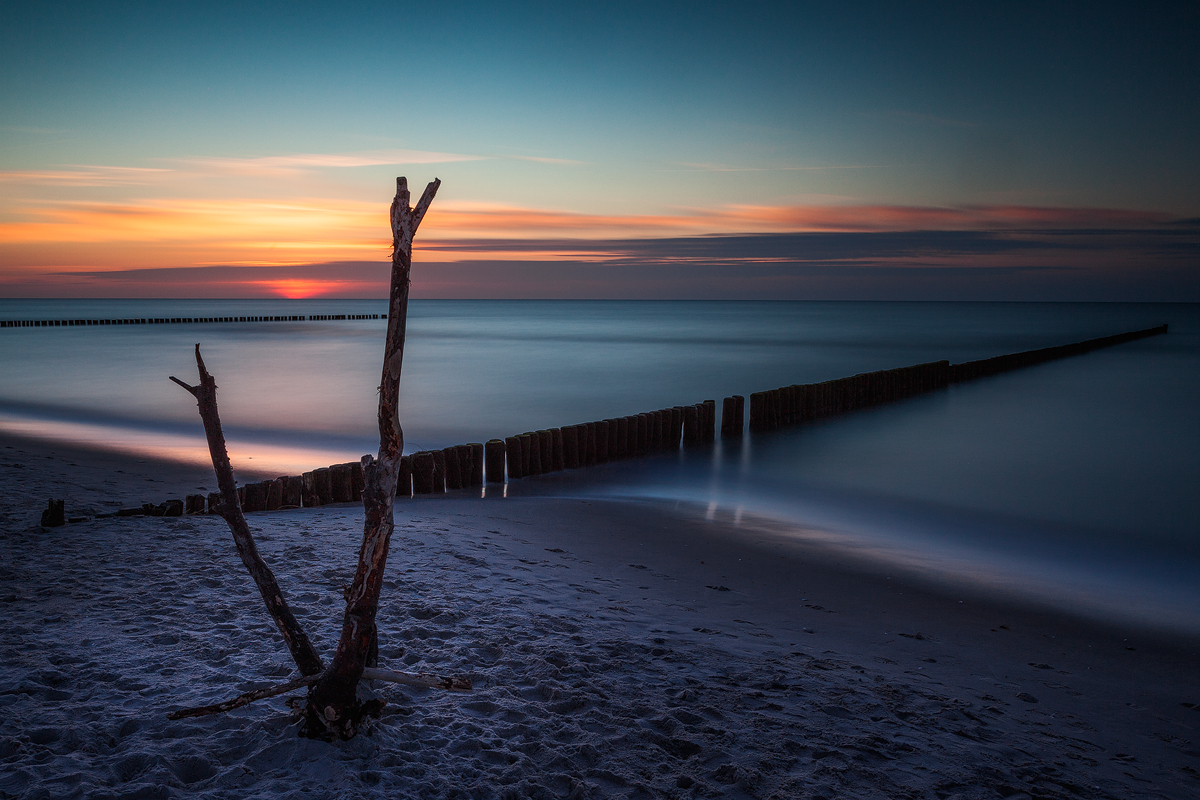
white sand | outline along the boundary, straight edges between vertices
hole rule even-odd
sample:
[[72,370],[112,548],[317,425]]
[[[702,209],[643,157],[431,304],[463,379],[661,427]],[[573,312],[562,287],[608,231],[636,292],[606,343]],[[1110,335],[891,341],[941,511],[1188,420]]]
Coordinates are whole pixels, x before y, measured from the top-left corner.
[[[1195,642],[1160,640],[924,589],[842,563],[769,530],[661,506],[577,500],[438,498],[400,503],[380,614],[382,667],[470,675],[477,687],[470,695],[376,686],[389,705],[370,734],[337,745],[303,740],[282,697],[225,715],[170,723],[165,714],[285,680],[294,670],[219,517],[105,519],[45,530],[36,525],[47,496],[68,497],[68,514],[177,497],[214,483],[203,471],[0,440],[0,652],[0,710],[0,797],[106,798],[449,797],[1111,798],[1200,796],[1200,680]],[[352,575],[362,523],[361,507],[341,506],[250,515],[261,548],[308,632],[328,655],[340,624],[341,588]]]

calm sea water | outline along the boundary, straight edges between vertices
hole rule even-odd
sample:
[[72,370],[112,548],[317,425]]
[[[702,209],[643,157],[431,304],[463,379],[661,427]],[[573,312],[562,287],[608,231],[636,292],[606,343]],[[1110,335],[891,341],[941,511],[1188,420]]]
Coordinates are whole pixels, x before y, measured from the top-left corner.
[[[1200,310],[1194,305],[1078,304],[413,301],[400,401],[409,452],[562,425],[944,358],[958,362],[1169,323],[1170,334],[975,382],[802,428],[747,439],[740,445],[521,481],[509,491],[655,497],[699,503],[713,514],[773,519],[781,535],[802,536],[877,562],[884,571],[914,572],[962,586],[1162,628],[1200,632],[1200,518],[1194,498],[1200,479]],[[374,407],[385,321],[0,329],[0,429],[188,460],[208,461],[194,400],[166,377],[195,378],[192,345],[199,342],[220,388],[219,400],[236,467],[279,475],[354,458],[375,450]],[[383,313],[384,301],[1,301],[0,319]]]

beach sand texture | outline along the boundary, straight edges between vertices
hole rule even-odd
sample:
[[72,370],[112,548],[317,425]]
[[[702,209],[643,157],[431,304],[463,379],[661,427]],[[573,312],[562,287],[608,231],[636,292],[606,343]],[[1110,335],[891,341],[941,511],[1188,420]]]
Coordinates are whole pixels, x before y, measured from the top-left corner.
[[[284,697],[263,701],[229,714],[171,722],[166,713],[283,681],[295,671],[219,517],[102,519],[45,530],[36,525],[47,496],[67,497],[67,515],[178,496],[215,485],[210,471],[7,439],[0,442],[0,644],[1,798],[707,797],[850,798],[1191,798],[1200,796],[1200,682],[1194,641],[1156,638],[923,587],[837,558],[751,520],[707,519],[691,507],[577,499],[452,497],[400,502],[380,611],[381,667],[469,675],[476,685],[469,695],[377,685],[388,706],[369,734],[335,745],[302,739]],[[251,515],[251,526],[301,622],[329,657],[362,532],[362,508],[348,505]]]

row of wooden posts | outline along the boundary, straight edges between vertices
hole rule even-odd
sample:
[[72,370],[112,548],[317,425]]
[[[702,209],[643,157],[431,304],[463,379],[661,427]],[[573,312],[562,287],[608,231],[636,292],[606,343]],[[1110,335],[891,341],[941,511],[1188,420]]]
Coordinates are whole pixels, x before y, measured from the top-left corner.
[[0,320],[0,328],[96,326],[107,325],[180,324],[232,323],[354,320],[387,319],[387,314],[376,314],[253,316],[189,317],[155,318],[98,319],[45,320]]
[[[678,450],[683,447],[713,444],[716,436],[716,403],[711,399],[701,403],[522,434],[501,439],[418,452],[402,458],[397,484],[398,497],[444,493],[555,472]],[[897,400],[957,383],[1167,332],[1164,326],[1065,345],[953,365],[943,360],[812,384],[792,385],[750,395],[749,430],[754,433],[770,431]],[[357,461],[238,487],[243,511],[263,511],[361,501],[363,470]],[[121,515],[146,514],[161,516],[213,513],[220,494],[214,493],[116,512]],[[745,429],[745,407],[742,395],[723,399],[720,432],[722,439],[741,439]]]

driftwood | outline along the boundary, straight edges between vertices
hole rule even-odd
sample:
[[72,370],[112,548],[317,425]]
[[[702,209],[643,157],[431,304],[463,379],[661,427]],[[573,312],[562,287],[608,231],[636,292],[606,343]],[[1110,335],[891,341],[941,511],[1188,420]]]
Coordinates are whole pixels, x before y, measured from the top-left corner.
[[323,664],[314,647],[290,610],[273,573],[259,554],[238,500],[237,488],[229,458],[217,408],[215,379],[208,373],[197,343],[195,353],[200,380],[199,386],[192,386],[171,375],[171,380],[184,388],[196,397],[220,491],[220,500],[216,511],[224,518],[231,530],[240,558],[257,585],[268,611],[278,628],[300,672],[307,677],[323,672]]
[[377,411],[380,445],[377,457],[363,456],[362,463],[364,478],[364,532],[355,576],[346,593],[346,607],[338,646],[330,666],[310,690],[305,710],[305,735],[316,738],[352,738],[355,734],[364,714],[355,691],[378,645],[375,620],[394,522],[393,507],[403,447],[403,433],[398,414],[399,387],[405,339],[413,238],[441,183],[435,179],[426,188],[415,208],[409,205],[410,195],[405,177],[399,177],[390,215],[393,238],[392,266],[388,321]]
[[[258,700],[270,698],[313,685],[319,678],[318,674],[298,678],[286,683],[247,692],[232,699],[221,703],[181,710],[170,713],[168,719],[175,720],[224,713],[244,706]],[[445,677],[436,675],[404,673],[383,669],[367,667],[363,671],[362,679],[380,681],[423,688],[438,688],[455,691],[469,691],[473,688],[470,680],[462,677]]]
[[[269,688],[252,691],[220,704],[173,712],[172,719],[219,713],[299,688],[311,687],[304,711],[304,734],[315,739],[351,738],[379,703],[360,703],[356,692],[361,679],[469,691],[469,679],[416,675],[377,669],[378,639],[375,621],[391,536],[394,528],[393,504],[403,457],[403,434],[398,415],[399,384],[405,336],[413,238],[441,183],[437,179],[428,185],[416,208],[410,207],[406,178],[400,177],[391,211],[394,250],[389,312],[378,407],[380,445],[377,457],[364,456],[360,465],[338,465],[338,495],[361,488],[365,514],[364,533],[353,583],[345,591],[346,604],[339,644],[328,670],[291,612],[272,573],[258,553],[243,513],[217,410],[215,381],[206,369],[197,343],[195,355],[201,383],[194,387],[171,375],[170,379],[196,396],[221,494],[215,508],[230,526],[241,559],[249,570],[303,677]],[[327,503],[331,491],[330,470],[314,470],[310,487],[306,475],[304,491]]]

